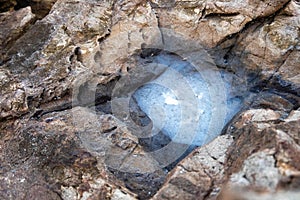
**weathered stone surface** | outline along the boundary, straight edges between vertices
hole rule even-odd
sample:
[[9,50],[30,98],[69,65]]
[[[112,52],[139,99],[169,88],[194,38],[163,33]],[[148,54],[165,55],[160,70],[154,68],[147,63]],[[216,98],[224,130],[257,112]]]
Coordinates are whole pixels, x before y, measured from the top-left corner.
[[224,200],[230,200],[234,199],[239,200],[277,200],[288,199],[295,200],[299,198],[300,193],[296,191],[282,191],[274,193],[259,193],[251,192],[243,190],[236,190],[236,192],[235,193],[231,193],[225,194],[227,195],[221,198]]
[[[76,48],[84,44],[86,49],[97,48],[97,39],[103,37],[106,33],[110,26],[111,9],[111,4],[106,2],[100,3],[98,1],[80,2],[75,3],[63,1],[58,1],[53,7],[53,12],[46,17],[39,21],[17,40],[7,52],[6,55],[9,59],[1,68],[4,74],[5,85],[1,86],[1,118],[13,117],[37,110],[49,110],[62,106],[64,107],[66,103],[70,103],[70,92],[72,88],[72,83],[77,75],[81,73],[91,66],[84,66],[77,56],[81,56]],[[43,105],[45,102],[53,101],[50,105]],[[85,50],[85,54],[90,53]],[[80,11],[81,15],[77,14]]]
[[[294,199],[300,187],[299,126],[300,122],[299,31],[299,2],[295,0],[255,1],[238,1],[208,0],[186,1],[176,0],[170,1],[160,0],[112,1],[82,0],[76,1],[58,0],[4,1],[0,5],[0,143],[0,199],[147,199],[154,195],[153,199],[280,199],[283,195]],[[154,158],[141,146],[143,142],[129,126],[113,115],[110,105],[111,94],[120,77],[139,69],[139,63],[150,61],[144,58],[159,53],[159,49],[144,50],[148,47],[164,45],[177,54],[179,42],[163,36],[164,29],[169,29],[189,39],[184,45],[189,46],[195,40],[209,50],[213,59],[198,62],[215,62],[218,67],[236,75],[231,86],[237,88],[233,95],[244,96],[241,92],[251,88],[252,93],[241,111],[224,129],[224,134],[205,146],[198,148],[176,166],[170,173],[161,189],[155,194],[164,180],[167,172],[162,169]],[[194,55],[196,48],[190,48],[184,55]],[[134,113],[137,117],[148,117],[137,109]]]
[[[289,91],[299,96],[300,96],[300,75],[299,77],[300,71],[300,67],[299,58],[300,54],[299,51],[293,51],[284,62],[277,71],[272,78],[271,83],[280,89]],[[295,48],[299,48],[299,45],[298,47]]]
[[[252,34],[245,38],[241,42],[245,44],[238,47],[242,49],[236,51],[236,53],[242,56],[243,64],[252,70],[258,70],[262,71],[262,75],[267,79],[282,65],[284,61],[298,44],[298,28],[299,18],[291,16],[286,17],[284,16],[279,16],[275,17],[274,21],[269,24],[264,25],[264,26],[256,31]],[[290,30],[288,34],[286,30]]]
[[246,80],[245,83],[257,91],[266,87],[269,88],[275,88],[283,92],[289,92],[299,96],[299,85],[298,80],[299,68],[297,64],[298,60],[297,57],[299,46],[298,28],[299,24],[299,3],[296,1],[291,1],[270,17],[261,18],[252,21],[239,33],[234,35],[226,40],[216,47],[217,51],[214,55],[216,64],[221,67],[232,71],[240,77]]
[[29,25],[33,22],[35,18],[35,14],[32,14],[30,6],[16,11],[2,13],[0,17],[0,27],[1,31],[0,40],[1,47],[0,54],[0,63],[4,62],[3,61],[3,56],[10,47],[24,32]]
[[[92,154],[97,157],[99,163],[102,163],[117,177],[124,181],[125,185],[133,191],[139,194],[141,198],[144,198],[153,195],[164,180],[166,173],[159,167],[159,163],[149,154],[144,151],[138,143],[138,137],[131,133],[122,122],[110,115],[104,115],[98,116],[84,108],[77,108],[73,110],[76,126],[79,132],[78,135],[84,147]],[[87,120],[82,121],[82,117]]]
[[[132,145],[137,146],[134,137],[121,128],[112,116],[102,116],[99,124],[102,127],[90,126],[78,126],[73,124],[73,113],[79,110],[88,114],[88,110],[80,108],[75,108],[75,110],[56,113],[47,114],[38,120],[29,120],[25,123],[21,121],[15,121],[10,129],[2,127],[3,133],[0,145],[1,153],[1,190],[0,195],[2,199],[37,199],[41,198],[46,199],[78,199],[90,197],[92,199],[101,199],[108,198],[116,199],[120,198],[135,199],[135,195],[129,192],[122,183],[117,181],[108,170],[105,170],[104,165],[111,167],[107,160],[110,156],[111,150],[119,149],[118,155],[127,154],[127,158],[131,151],[126,150]],[[97,132],[100,135],[94,141],[94,147],[98,147],[96,150],[87,145],[88,136],[91,132],[90,128],[99,128]],[[122,164],[122,157],[115,162]],[[110,129],[111,124],[118,127],[115,129]],[[107,146],[100,146],[105,143]],[[38,187],[32,187],[33,184]],[[125,138],[123,134],[127,134]],[[107,137],[104,135],[112,135]]]
[[258,18],[269,16],[278,10],[289,1],[288,0],[268,1],[221,1],[215,0],[187,1],[177,1],[158,1],[152,1],[152,5],[157,13],[161,27],[166,27],[189,36],[202,42],[204,46],[213,47],[224,40],[227,37],[239,32],[244,28],[246,24]]
[[38,19],[41,19],[48,14],[51,9],[53,5],[57,0],[22,0],[17,0],[17,4],[15,7],[16,9],[21,8],[26,6],[30,6],[31,7],[34,14],[36,15]]
[[[235,141],[228,151],[228,157],[226,171],[229,181],[230,188],[242,187],[251,188],[260,191],[267,191],[272,192],[284,188],[290,190],[299,190],[300,185],[288,183],[288,179],[295,183],[299,178],[299,167],[297,163],[299,163],[299,125],[300,119],[297,113],[300,111],[292,111],[289,116],[284,119],[281,119],[278,124],[270,115],[270,120],[267,124],[264,118],[255,122],[251,120],[252,116],[248,116],[248,111],[243,113],[240,121],[237,126],[241,126],[240,122],[244,123],[241,128],[235,127],[233,129],[237,128],[234,134],[237,134]],[[248,122],[244,119],[250,119]]]
[[214,199],[220,190],[222,185],[221,185],[224,174],[224,167],[226,155],[226,151],[233,141],[232,137],[228,135],[224,135],[217,138],[212,142],[194,151],[180,163],[177,166],[171,173],[168,177],[166,183],[162,187],[152,199],[206,199]]
[[[298,190],[300,186],[297,182],[299,175],[299,166],[295,163],[299,163],[299,127],[300,121],[299,114],[299,110],[287,109],[291,103],[286,99],[282,97],[266,93],[253,101],[252,107],[261,107],[261,109],[252,109],[246,110],[242,113],[228,126],[227,135],[221,136],[210,143],[197,149],[176,166],[168,177],[166,182],[152,199],[217,199],[232,199],[234,195],[238,199],[250,198],[246,195],[251,195],[254,199],[275,198],[280,198],[282,189],[293,190]],[[249,189],[256,191],[275,192],[274,196],[273,194],[262,196],[258,193],[240,193],[236,191],[239,187],[243,191],[249,191]],[[292,197],[298,193],[286,193]],[[290,180],[294,184],[289,184]],[[225,182],[228,187],[225,187]],[[218,194],[222,191],[221,195]]]
[[58,0],[1,0],[0,8],[0,12],[4,12],[8,11],[17,10],[30,6],[32,9],[34,14],[40,19],[47,15],[51,9],[52,5]]

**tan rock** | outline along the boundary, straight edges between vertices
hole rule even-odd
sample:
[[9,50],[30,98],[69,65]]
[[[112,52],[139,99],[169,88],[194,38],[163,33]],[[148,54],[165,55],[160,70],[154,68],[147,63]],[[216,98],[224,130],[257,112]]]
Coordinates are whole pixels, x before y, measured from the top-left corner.
[[[3,1],[0,7],[0,40],[1,48],[0,81],[0,199],[148,199],[154,195],[153,199],[281,199],[286,195],[292,199],[298,195],[300,175],[299,116],[299,12],[300,6],[297,0],[253,1],[198,0],[187,1],[177,0],[168,1],[164,0],[105,1],[89,0],[69,1],[65,0]],[[109,103],[113,89],[120,78],[140,69],[135,59],[143,59],[144,54],[151,57],[154,51],[144,51],[149,48],[162,49],[180,55],[185,59],[200,65],[217,66],[237,75],[231,84],[237,88],[234,95],[239,96],[250,88],[252,92],[243,109],[226,127],[223,135],[206,145],[195,150],[177,165],[169,174],[166,182],[162,185],[167,172],[160,165],[141,145],[139,134],[128,124],[110,113]],[[158,70],[139,77],[132,77],[137,84],[162,73]],[[96,109],[106,106],[105,114]],[[212,57],[203,49],[203,45],[211,53]],[[27,4],[32,7],[19,9]]]
[[175,167],[167,179],[165,183],[162,187],[152,199],[202,199],[206,198],[210,199],[214,199],[220,190],[222,186],[222,181],[224,174],[224,164],[226,155],[226,151],[233,141],[231,136],[226,135],[218,137],[210,143],[193,151],[193,152]]
[[[196,40],[200,40],[203,45],[207,47],[214,47],[227,37],[242,30],[246,24],[256,18],[268,16],[275,12],[288,2],[283,0],[279,1],[272,1],[272,5],[267,2],[261,2],[253,1],[255,2],[237,1],[203,1],[191,1],[187,2],[183,1],[176,1],[173,3],[167,3],[164,1],[152,1],[153,3],[159,19],[159,23],[161,27],[168,28],[188,36]],[[167,11],[164,7],[171,7]]]

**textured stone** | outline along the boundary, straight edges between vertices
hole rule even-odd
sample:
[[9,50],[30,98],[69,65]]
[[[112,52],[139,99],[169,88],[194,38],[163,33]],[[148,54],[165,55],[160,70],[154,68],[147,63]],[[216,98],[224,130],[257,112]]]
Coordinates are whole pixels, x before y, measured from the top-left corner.
[[232,137],[227,135],[218,137],[210,143],[194,151],[181,162],[177,166],[171,173],[168,177],[166,182],[162,187],[152,199],[194,199],[215,198],[220,190],[222,181],[224,174],[224,164],[226,156],[226,151],[233,141]]
[[288,199],[295,200],[299,197],[300,193],[296,191],[287,191],[283,192],[283,191],[275,193],[259,193],[251,192],[243,190],[239,190],[234,193],[230,193],[226,194],[227,195],[221,198],[224,200],[229,200],[233,199],[240,200],[277,200]]
[[[200,40],[203,45],[209,47],[214,47],[228,37],[242,30],[246,24],[257,18],[269,16],[281,8],[289,0],[269,1],[253,1],[249,2],[243,1],[224,1],[210,0],[208,1],[203,0],[199,1],[171,1],[174,3],[168,3],[165,1],[152,1],[159,19],[160,26],[169,28],[195,39]],[[167,7],[170,9],[165,9]]]
[[[277,199],[297,197],[300,184],[299,108],[300,104],[299,89],[299,2],[295,0],[255,1],[196,0],[188,1],[174,0],[170,1],[162,0],[108,1],[86,0],[71,1],[65,0],[44,0],[9,1],[3,0],[0,6],[0,186],[0,199],[148,199],[155,194],[154,199]],[[114,114],[110,105],[114,88],[120,79],[137,70],[154,55],[159,54],[162,47],[175,54],[183,53],[183,60],[193,57],[204,46],[213,59],[205,59],[207,52],[194,61],[200,64],[213,65],[235,75],[230,81],[233,88],[232,96],[247,97],[243,108],[224,128],[223,135],[205,146],[196,149],[178,164],[174,163],[172,172],[162,168],[149,152],[154,149],[141,146],[144,142],[137,131],[124,121],[128,116],[121,117]],[[137,108],[131,112],[140,123],[152,123],[142,111]],[[186,42],[169,37],[167,29],[182,35]],[[156,71],[141,77],[136,83],[157,75]],[[185,52],[180,52],[181,47],[190,47]],[[162,186],[166,173],[170,174]],[[245,96],[250,88],[252,94]]]
[[[271,81],[272,85],[273,84],[280,89],[289,91],[299,96],[300,96],[300,75],[299,77],[300,71],[300,65],[299,60],[300,56],[299,51],[294,51],[290,53],[290,54],[283,64],[274,75]],[[299,48],[299,44],[298,43],[298,47],[295,48]]]
[[[249,72],[256,73],[259,78],[266,82],[265,84],[269,84],[268,79],[272,78],[276,79],[277,73],[274,77],[274,73],[277,72],[280,67],[285,65],[285,60],[288,60],[288,56],[292,56],[291,60],[295,60],[292,62],[297,62],[292,55],[297,54],[297,50],[299,45],[298,35],[299,17],[297,13],[299,9],[299,4],[292,0],[286,7],[282,8],[278,14],[270,18],[259,21],[245,30],[245,35],[243,34],[234,39],[234,43],[238,43],[227,54],[226,59],[230,64],[234,71],[238,66],[242,65],[245,70]],[[290,85],[285,85],[283,88],[287,90]],[[274,82],[280,83],[279,78]],[[294,86],[295,91],[300,90]],[[297,66],[294,70],[297,70]],[[295,12],[289,11],[294,10]],[[288,15],[287,12],[290,12]]]
[[13,42],[19,38],[25,31],[28,27],[35,19],[35,15],[31,13],[31,9],[30,7],[26,7],[17,11],[8,12],[4,13],[0,16],[0,26],[1,32],[0,41],[1,47],[0,56],[0,63],[4,62],[3,61],[2,55],[4,55],[8,49],[9,49]]
[[[61,106],[66,108],[66,104],[70,103],[70,92],[75,77],[89,67],[84,65],[77,56],[81,57],[89,53],[87,50],[79,55],[75,48],[84,45],[83,49],[97,48],[97,39],[103,37],[107,32],[110,27],[111,5],[105,2],[101,3],[92,0],[87,2],[78,2],[74,3],[65,1],[58,1],[53,7],[54,11],[41,20],[37,22],[12,45],[6,52],[6,56],[10,58],[1,68],[8,77],[6,85],[1,88],[2,93],[1,98],[1,118],[19,116],[25,113],[31,112],[33,113],[37,110],[51,110]],[[44,104],[50,101],[53,101],[48,105]],[[81,15],[76,14],[80,11]]]
[[[106,137],[99,135],[98,141],[94,141],[96,145],[106,144],[106,146],[96,150],[86,145],[88,138],[82,136],[91,133],[89,126],[85,125],[81,127],[73,124],[73,118],[72,111],[64,111],[66,112],[53,113],[45,115],[39,120],[30,120],[25,123],[21,121],[16,121],[10,130],[9,130],[1,136],[4,140],[1,141],[0,146],[4,153],[4,158],[1,159],[1,188],[3,188],[0,194],[3,199],[17,199],[30,198],[60,199],[57,193],[64,199],[78,199],[89,196],[99,200],[99,197],[113,196],[116,198],[122,195],[129,199],[134,199],[136,196],[128,191],[121,182],[113,181],[112,174],[103,168],[104,165],[111,167],[107,160],[108,154],[112,148],[119,149],[119,153],[127,152],[127,156],[132,152],[127,150],[130,144],[124,144],[121,135],[124,130],[112,129],[106,125],[111,125],[118,126],[117,122],[113,123],[104,120],[113,120],[112,116],[102,116],[102,125],[97,132],[100,134],[115,135],[115,137]],[[38,184],[40,188],[31,187],[33,183]],[[122,158],[119,158],[116,163],[122,163]],[[130,140],[129,132],[125,140]],[[51,189],[45,189],[54,183]],[[81,110],[81,112],[88,112],[88,110]],[[90,125],[91,128],[98,128]],[[132,144],[137,145],[133,140]],[[74,134],[79,134],[79,138]],[[14,137],[13,132],[17,133]],[[135,139],[132,135],[131,139]]]
[[[295,163],[299,163],[299,138],[299,133],[298,128],[300,119],[294,115],[299,111],[292,111],[289,117],[279,123],[271,123],[269,122],[267,126],[260,126],[259,124],[265,122],[263,121],[252,122],[249,124],[244,124],[242,129],[237,129],[238,135],[233,144],[228,151],[227,169],[226,171],[229,176],[229,183],[232,189],[239,187],[253,188],[259,191],[273,191],[283,187],[289,187],[287,181],[291,179],[294,175],[299,174],[299,166]],[[295,184],[293,189],[299,188],[299,184]]]
[[41,19],[48,14],[51,9],[53,5],[57,0],[28,0],[24,1],[20,0],[17,0],[17,4],[16,7],[18,8],[22,7],[29,6],[31,7],[33,12],[37,17],[37,18]]
[[[242,199],[247,198],[246,194],[236,192],[237,189],[249,192],[249,189],[256,191],[250,194],[253,198],[269,198],[268,195],[265,197],[256,192],[273,192],[276,198],[280,198],[281,194],[277,192],[284,188],[291,190],[296,190],[300,187],[297,183],[299,175],[298,165],[299,143],[299,130],[298,132],[299,117],[298,110],[286,109],[291,102],[282,96],[268,93],[265,93],[258,98],[254,98],[252,106],[237,116],[229,125],[227,129],[227,135],[221,136],[210,143],[197,149],[177,165],[168,177],[165,183],[153,198],[154,199],[230,199],[234,197]],[[293,184],[288,183],[289,180],[293,180]],[[290,193],[291,197],[296,194]],[[260,109],[255,109],[255,107],[260,107]]]

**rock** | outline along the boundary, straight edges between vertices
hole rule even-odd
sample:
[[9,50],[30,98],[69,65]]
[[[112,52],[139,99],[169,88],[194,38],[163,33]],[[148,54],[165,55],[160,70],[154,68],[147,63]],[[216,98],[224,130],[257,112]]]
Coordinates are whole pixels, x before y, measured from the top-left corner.
[[[203,45],[209,47],[214,47],[227,38],[241,31],[246,25],[248,23],[255,19],[268,16],[276,12],[284,5],[290,1],[284,0],[272,1],[272,3],[259,1],[248,2],[242,1],[220,1],[214,0],[212,1],[170,1],[173,3],[168,3],[165,1],[152,1],[152,5],[156,12],[158,17],[160,26],[163,27],[169,28],[192,38],[200,40]],[[165,9],[167,7],[170,9]]]
[[[72,1],[64,0],[46,0],[4,1],[0,5],[0,175],[0,199],[151,199],[190,199],[282,199],[283,195],[292,198],[298,195],[300,175],[299,140],[300,101],[299,92],[299,2],[295,0],[251,1],[191,0],[109,1],[85,0]],[[229,119],[220,136],[207,145],[197,148],[185,158],[184,152],[169,166],[162,168],[163,158],[173,157],[176,150],[154,156],[153,152],[168,144],[171,138],[165,137],[153,147],[151,142],[160,138],[143,139],[141,132],[133,128],[135,123],[151,128],[152,122],[135,101],[126,107],[136,106],[126,113],[122,101],[129,102],[132,89],[126,87],[131,84],[137,86],[144,81],[149,81],[161,74],[163,70],[148,70],[144,75],[131,76],[137,72],[144,72],[142,67],[152,62],[154,56],[161,55],[163,51],[182,56],[182,59],[201,66],[216,66],[231,87],[229,96],[245,99],[244,104],[233,119]],[[116,107],[112,106],[115,99],[121,100]],[[124,93],[114,93],[119,88],[124,88]],[[216,102],[222,100],[220,96],[211,100]],[[234,74],[231,79],[223,74]],[[211,78],[207,72],[205,78]],[[176,102],[169,98],[167,102]],[[221,122],[215,120],[212,124]]]
[[226,155],[226,151],[233,141],[232,137],[227,135],[218,137],[210,143],[209,143],[204,146],[199,148],[194,151],[175,167],[175,168],[168,177],[167,180],[162,187],[156,194],[152,199],[214,199],[220,190],[222,186],[222,181],[225,171],[224,167]]
[[[90,52],[86,51],[80,55],[76,55],[76,47],[80,47],[84,50],[86,49],[97,48],[97,39],[103,37],[106,33],[110,26],[110,17],[111,5],[107,3],[98,4],[100,3],[92,1],[74,3],[62,1],[58,1],[53,7],[54,11],[46,17],[39,21],[27,31],[7,50],[6,56],[10,58],[0,69],[5,69],[5,74],[11,74],[10,81],[2,88],[1,103],[1,118],[7,118],[21,115],[38,110],[47,110],[56,109],[53,107],[65,107],[71,103],[71,96],[70,91],[75,78],[78,74],[87,69],[81,61],[76,60],[76,56],[84,56]],[[52,101],[49,106],[44,104],[50,101]],[[76,15],[80,11],[84,15]],[[81,19],[85,16],[89,18]],[[56,60],[50,59],[56,57]],[[22,98],[19,96],[22,92]]]
[[[115,176],[124,181],[125,185],[133,191],[139,194],[142,199],[152,195],[163,182],[166,174],[162,170],[157,162],[151,155],[144,151],[138,143],[138,137],[131,133],[122,122],[110,115],[103,115],[99,117],[86,109],[78,108],[73,110],[76,126],[80,129],[79,137],[83,146],[89,150],[89,152],[96,156],[99,163],[103,163]],[[81,119],[83,115],[86,120],[82,121]]]
[[[1,186],[4,190],[0,194],[5,199],[10,199],[14,198],[19,199],[25,198],[32,199],[30,198],[60,199],[57,193],[64,199],[78,199],[89,196],[97,199],[108,196],[115,198],[119,196],[123,196],[129,199],[135,199],[135,195],[131,193],[120,183],[113,183],[112,178],[108,179],[111,174],[108,170],[104,170],[106,159],[109,155],[104,157],[97,156],[90,148],[86,147],[86,142],[81,135],[89,133],[89,128],[86,126],[81,129],[77,126],[73,126],[73,118],[71,110],[65,112],[46,114],[39,120],[30,120],[25,123],[21,121],[16,122],[12,127],[11,131],[18,132],[18,136],[14,136],[9,129],[4,136],[5,142],[1,142],[1,149],[4,149],[4,157],[1,161],[1,178]],[[127,145],[125,147],[119,144],[124,141],[117,135],[122,133],[110,133],[109,127],[103,122],[103,128],[99,130],[103,134],[113,134],[117,136],[111,140],[103,138],[102,143],[109,145],[116,145],[115,148],[126,151]],[[110,148],[106,147],[102,151],[98,150],[98,154],[107,152]],[[31,187],[33,183],[38,184],[40,188]],[[21,129],[19,131],[15,130],[17,126]],[[53,184],[50,190],[46,188]],[[79,139],[75,134],[79,134]],[[25,170],[29,168],[32,170]]]
[[2,0],[1,2],[0,9],[0,13],[16,10],[17,11],[20,9],[27,7],[31,7],[32,10],[35,15],[38,19],[41,19],[48,14],[51,9],[53,5],[57,0],[42,0],[44,1],[38,0]]
[[17,3],[17,1],[15,0],[3,0],[1,3],[0,7],[0,11],[1,13],[4,12],[8,11],[13,9],[13,8]]
[[42,0],[44,1],[38,0],[27,0],[23,1],[17,0],[17,5],[14,7],[17,9],[22,8],[28,6],[30,6],[31,7],[33,12],[37,17],[39,19],[41,19],[48,14],[51,9],[53,5],[57,0]]
[[[258,191],[265,191],[273,192],[285,188],[294,189],[299,188],[299,184],[294,186],[294,188],[288,188],[294,184],[287,183],[287,180],[291,180],[291,176],[297,183],[299,171],[298,160],[299,143],[298,139],[299,131],[298,132],[299,117],[295,117],[295,113],[299,111],[292,111],[288,117],[278,123],[273,123],[276,121],[265,123],[264,119],[254,122],[243,124],[241,129],[236,128],[237,137],[228,151],[228,156],[226,172],[229,177],[228,183],[231,189],[234,189],[238,187],[247,188],[251,188]],[[247,111],[241,119],[247,116]],[[271,115],[269,120],[273,120]]]
[[[241,172],[237,174],[233,174],[230,178],[230,182],[234,184],[238,183],[236,184],[239,186],[249,186],[251,183],[259,188],[263,190],[266,188],[270,189],[271,191],[275,190],[280,178],[279,170],[275,167],[275,163],[276,161],[273,156],[272,152],[264,151],[260,151],[262,152],[255,153],[250,156],[244,161],[243,168]],[[256,173],[259,172],[261,173]]]
[[289,56],[274,75],[271,80],[271,84],[275,85],[275,87],[281,90],[289,91],[294,94],[300,96],[300,84],[299,69],[300,71],[299,64],[299,55],[300,57],[299,51],[292,51]]
[[[236,192],[237,188],[243,191],[255,190],[251,194],[254,198],[261,199],[260,194],[254,192],[273,192],[276,198],[280,198],[282,188],[290,188],[287,190],[294,190],[300,186],[296,184],[298,178],[295,178],[295,183],[292,189],[288,182],[293,177],[298,177],[299,171],[295,164],[298,163],[298,149],[299,144],[298,136],[299,132],[297,127],[300,119],[298,115],[299,110],[294,110],[290,107],[291,101],[277,94],[264,93],[254,100],[252,106],[238,115],[228,126],[227,133],[228,135],[220,136],[208,144],[195,150],[175,167],[168,176],[167,180],[161,188],[152,199],[217,199],[231,199],[233,194],[237,199],[248,198],[245,194]],[[292,192],[287,194],[293,196]],[[260,107],[260,109],[255,109],[255,107]]]
[[[270,18],[266,18],[260,21],[253,21],[253,25],[245,28],[244,32],[239,35],[230,42],[223,45],[232,45],[223,57],[225,64],[219,63],[225,67],[230,66],[232,70],[239,74],[247,73],[252,75],[249,84],[255,84],[255,78],[258,78],[260,82],[263,82],[262,86],[274,87],[269,79],[274,79],[273,85],[275,82],[280,85],[285,85],[283,90],[286,91],[290,87],[289,84],[283,84],[284,80],[278,79],[279,74],[277,73],[278,69],[285,65],[285,60],[288,60],[288,56],[296,54],[299,43],[298,36],[299,16],[294,12],[287,14],[288,10],[299,10],[299,6],[296,2],[292,1],[280,9],[278,14]],[[293,85],[294,91],[298,91],[296,82],[291,84]],[[235,70],[241,66],[243,66],[243,70]],[[291,58],[294,63],[298,59]],[[293,70],[297,71],[297,67]]]
[[35,20],[35,15],[31,12],[31,8],[30,7],[26,7],[17,11],[13,11],[9,12],[1,13],[0,20],[0,26],[1,32],[0,41],[1,45],[0,58],[0,63],[4,62],[3,57],[8,49],[10,48],[15,41],[16,40],[22,35]]
[[300,194],[299,192],[295,191],[283,191],[275,193],[268,194],[258,193],[241,190],[234,193],[230,193],[226,194],[227,195],[222,198],[225,200],[235,199],[240,200],[253,200],[274,200],[289,199],[293,199],[291,200],[297,199]]

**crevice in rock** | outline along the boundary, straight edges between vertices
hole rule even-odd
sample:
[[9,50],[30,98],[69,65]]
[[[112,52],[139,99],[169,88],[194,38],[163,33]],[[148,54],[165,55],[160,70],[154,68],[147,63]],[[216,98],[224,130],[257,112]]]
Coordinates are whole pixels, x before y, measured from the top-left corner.
[[[233,51],[235,47],[239,45],[240,41],[243,41],[244,39],[249,33],[254,32],[266,24],[272,24],[277,16],[287,7],[290,1],[285,3],[281,8],[274,13],[268,16],[264,17],[258,18],[249,22],[244,26],[242,30],[236,33],[229,35],[216,46],[212,52],[213,55],[216,55],[214,59],[218,67],[226,70],[229,72],[235,73],[235,70],[233,70],[228,66],[231,66],[233,62],[237,62],[238,58]],[[258,76],[257,73],[252,73],[257,75],[251,77],[251,72],[252,71],[245,72],[246,77],[252,78],[246,81],[251,85],[250,91],[256,93],[264,92],[270,89],[276,89],[282,92],[288,92],[297,95],[297,88],[292,88],[290,84],[281,80],[279,76],[276,74],[280,68],[285,62],[293,50],[291,48],[284,56],[282,63],[278,65],[272,74],[268,79],[262,80],[260,76]],[[260,57],[264,60],[264,55]],[[260,56],[259,54],[254,56]],[[221,49],[221,54],[219,53]],[[242,55],[244,52],[242,50]]]
[[152,8],[157,9],[169,9],[175,7],[178,2],[174,1],[176,0],[172,0],[162,1],[157,3],[153,1],[149,0],[147,0],[151,6]]
[[[0,53],[0,66],[5,64],[11,60],[11,57],[7,55],[7,53],[11,47],[15,44],[15,42],[25,34],[37,20],[37,18],[31,14],[30,10],[28,9],[23,9],[25,10],[10,12],[12,13],[6,13],[3,17],[3,22],[2,20],[0,26],[4,28],[3,34],[4,34],[1,38],[1,40],[2,44],[0,44],[1,48]],[[20,25],[15,28],[10,30],[5,27],[10,26],[9,23],[16,23]],[[27,19],[22,19],[20,19],[19,15],[25,15],[22,17]],[[4,38],[2,37],[8,37],[7,39],[3,40]],[[23,24],[20,20],[24,20]],[[27,20],[26,24],[25,22],[24,24],[25,20]],[[10,35],[5,35],[5,34],[9,34]],[[17,22],[13,21],[16,20]],[[5,16],[8,15],[7,17]]]
[[20,10],[18,9],[24,8],[28,6],[30,6],[30,2],[32,1],[28,0],[17,0],[17,3],[14,7],[15,10]]
[[[269,16],[259,17],[245,24],[245,26],[238,32],[231,34],[227,36],[216,45],[216,47],[220,46],[229,40],[233,38],[234,38],[238,37],[237,41],[241,41],[244,39],[239,37],[244,37],[247,35],[242,33],[244,33],[254,26],[257,26],[253,30],[252,32],[259,28],[265,24],[270,24],[274,21],[275,17],[279,15],[288,5],[291,1],[291,0],[286,3],[278,10],[274,13],[270,14]],[[235,43],[235,46],[239,44],[237,43]]]
[[114,176],[123,181],[126,187],[133,192],[137,194],[138,194],[138,199],[143,200],[150,199],[158,190],[162,185],[164,181],[164,177],[166,177],[159,174],[162,172],[146,173],[132,173],[124,172],[113,169],[109,169],[109,170]]
[[234,17],[239,15],[241,14],[237,12],[235,13],[210,13],[205,15],[200,19],[205,19],[209,20],[210,18],[214,18],[218,17],[216,18],[229,17]]
[[112,30],[108,29],[108,33],[107,33],[102,37],[97,40],[100,44],[101,43],[109,37],[111,31]]
[[50,11],[52,7],[57,0],[40,1],[36,0],[16,0],[17,3],[14,8],[16,10],[18,10],[25,7],[30,6],[32,10],[32,12],[36,15],[38,19],[41,19],[45,17]]
[[164,35],[162,31],[161,23],[160,22],[160,18],[158,14],[155,9],[155,7],[153,7],[153,3],[150,2],[151,9],[154,14],[155,14],[157,21],[158,29],[159,29],[162,41],[162,44],[165,44]]

